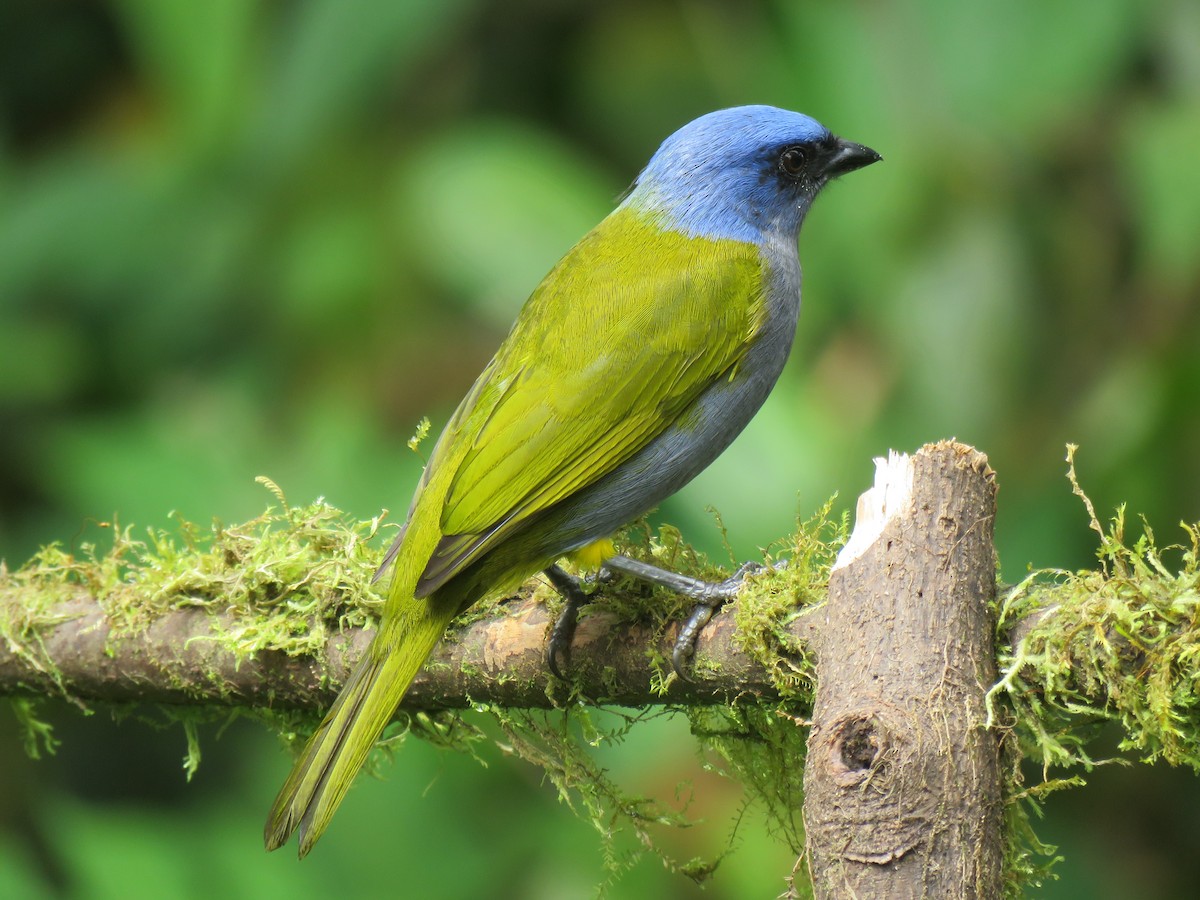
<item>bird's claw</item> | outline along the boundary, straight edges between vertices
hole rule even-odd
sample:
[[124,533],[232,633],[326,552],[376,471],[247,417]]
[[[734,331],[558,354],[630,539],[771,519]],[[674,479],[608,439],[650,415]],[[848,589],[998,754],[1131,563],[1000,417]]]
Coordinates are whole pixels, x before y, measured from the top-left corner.
[[715,614],[727,601],[736,597],[746,576],[764,571],[782,567],[788,563],[784,560],[769,567],[761,563],[750,561],[743,564],[732,575],[720,582],[707,583],[688,594],[698,601],[680,630],[672,651],[672,666],[677,676],[684,681],[692,681],[685,669],[694,655],[698,636]]
[[565,659],[569,659],[570,647],[577,627],[579,610],[591,600],[590,596],[582,590],[582,582],[557,566],[552,566],[544,571],[554,587],[564,598],[565,604],[551,631],[546,648],[546,664],[551,673],[561,680],[565,680],[559,667],[557,660],[560,655]]
[[548,639],[546,651],[546,665],[550,672],[557,678],[565,680],[559,668],[557,659],[560,654],[566,659],[569,655],[569,650],[577,623],[577,608],[568,603],[556,622]]
[[578,621],[579,609],[592,599],[582,588],[585,583],[607,584],[620,574],[666,586],[693,599],[695,605],[680,631],[672,652],[672,668],[682,680],[691,681],[685,671],[695,652],[697,637],[722,605],[737,596],[747,575],[787,566],[786,559],[769,566],[756,562],[743,563],[730,577],[718,582],[705,582],[622,557],[613,557],[594,576],[581,580],[555,565],[546,569],[545,574],[565,601],[564,607],[552,629],[546,646],[546,666],[555,677],[564,679],[558,664],[558,658],[568,659],[571,645]]

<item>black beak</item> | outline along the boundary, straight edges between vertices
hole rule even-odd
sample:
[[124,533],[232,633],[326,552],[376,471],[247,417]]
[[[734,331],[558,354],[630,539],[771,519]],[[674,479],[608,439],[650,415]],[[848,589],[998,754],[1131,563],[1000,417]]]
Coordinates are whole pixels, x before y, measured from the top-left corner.
[[856,170],[880,161],[882,158],[874,149],[839,138],[836,141],[836,148],[832,154],[826,158],[822,173],[827,180]]

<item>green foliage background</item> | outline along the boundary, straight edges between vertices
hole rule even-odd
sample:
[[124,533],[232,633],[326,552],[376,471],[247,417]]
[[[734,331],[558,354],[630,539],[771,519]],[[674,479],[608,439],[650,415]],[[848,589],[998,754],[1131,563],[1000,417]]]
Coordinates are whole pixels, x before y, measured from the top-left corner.
[[[403,446],[422,414],[442,423],[538,279],[606,211],[666,133],[716,107],[759,101],[802,110],[884,154],[885,162],[829,189],[800,238],[806,292],[794,359],[771,400],[734,448],[662,510],[694,542],[722,554],[707,504],[720,509],[737,557],[749,557],[839,491],[846,507],[871,480],[870,457],[953,434],[986,450],[1001,479],[998,539],[1006,577],[1018,579],[1028,566],[1090,566],[1094,539],[1063,477],[1063,444],[1080,442],[1080,478],[1102,512],[1125,500],[1163,533],[1200,515],[1200,252],[1200,7],[1190,0],[783,3],[411,0],[7,2],[0,6],[0,555],[15,565],[45,542],[105,541],[104,521],[164,526],[172,508],[194,520],[251,518],[267,499],[252,478],[268,473],[298,502],[320,495],[362,517],[406,507],[421,461]],[[183,785],[180,730],[158,733],[100,710],[89,719],[63,711],[59,756],[33,765],[23,759],[11,720],[0,726],[0,897],[417,896],[561,897],[587,895],[603,877],[594,838],[524,766],[493,754],[487,767],[410,741],[383,783],[361,785],[310,860],[261,853],[258,828],[288,763],[273,739],[254,727],[202,728],[206,759],[192,785]],[[1068,856],[1042,897],[1185,897],[1195,885],[1200,791],[1190,773],[1115,768],[1094,773],[1089,788],[1051,799],[1045,832]],[[683,727],[656,720],[604,755],[630,788],[666,797],[691,778],[706,825],[665,838],[680,857],[721,852],[740,790],[702,770]],[[774,896],[792,862],[750,813],[705,897]],[[612,896],[692,897],[696,887],[646,861],[613,888]]]

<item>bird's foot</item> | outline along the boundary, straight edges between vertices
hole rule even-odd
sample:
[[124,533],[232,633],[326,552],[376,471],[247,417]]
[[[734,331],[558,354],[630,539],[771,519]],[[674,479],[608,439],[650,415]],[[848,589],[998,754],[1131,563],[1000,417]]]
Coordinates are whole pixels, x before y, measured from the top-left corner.
[[746,575],[762,571],[765,567],[760,563],[746,562],[732,576],[720,582],[704,583],[704,592],[698,596],[692,595],[696,602],[691,613],[681,628],[672,651],[672,666],[677,675],[686,682],[691,680],[686,670],[694,654],[698,636],[720,608],[729,600],[737,596]]
[[546,657],[547,666],[556,678],[563,679],[557,660],[560,654],[565,658],[569,657],[570,646],[577,626],[579,609],[591,601],[591,596],[583,590],[582,580],[568,573],[556,564],[543,571],[553,586],[565,600],[565,605],[552,630],[547,644]]
[[746,575],[765,570],[765,566],[756,562],[746,562],[731,576],[719,582],[710,582],[666,570],[650,564],[620,556],[615,556],[604,561],[603,569],[662,586],[695,600],[696,604],[680,631],[672,652],[672,665],[677,675],[685,681],[691,680],[685,671],[688,662],[694,654],[697,637],[722,605],[737,595]]

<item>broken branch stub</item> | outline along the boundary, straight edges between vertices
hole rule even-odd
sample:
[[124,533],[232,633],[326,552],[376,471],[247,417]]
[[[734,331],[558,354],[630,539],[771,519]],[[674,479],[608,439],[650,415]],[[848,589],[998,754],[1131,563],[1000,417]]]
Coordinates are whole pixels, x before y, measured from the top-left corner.
[[817,898],[997,897],[1002,893],[1002,805],[998,738],[983,728],[985,691],[996,680],[990,603],[995,591],[993,533],[996,483],[985,456],[964,444],[943,442],[925,447],[912,457],[897,454],[877,462],[876,486],[860,499],[855,530],[831,573],[829,597],[815,635],[818,681],[805,773],[805,819],[808,858]]

